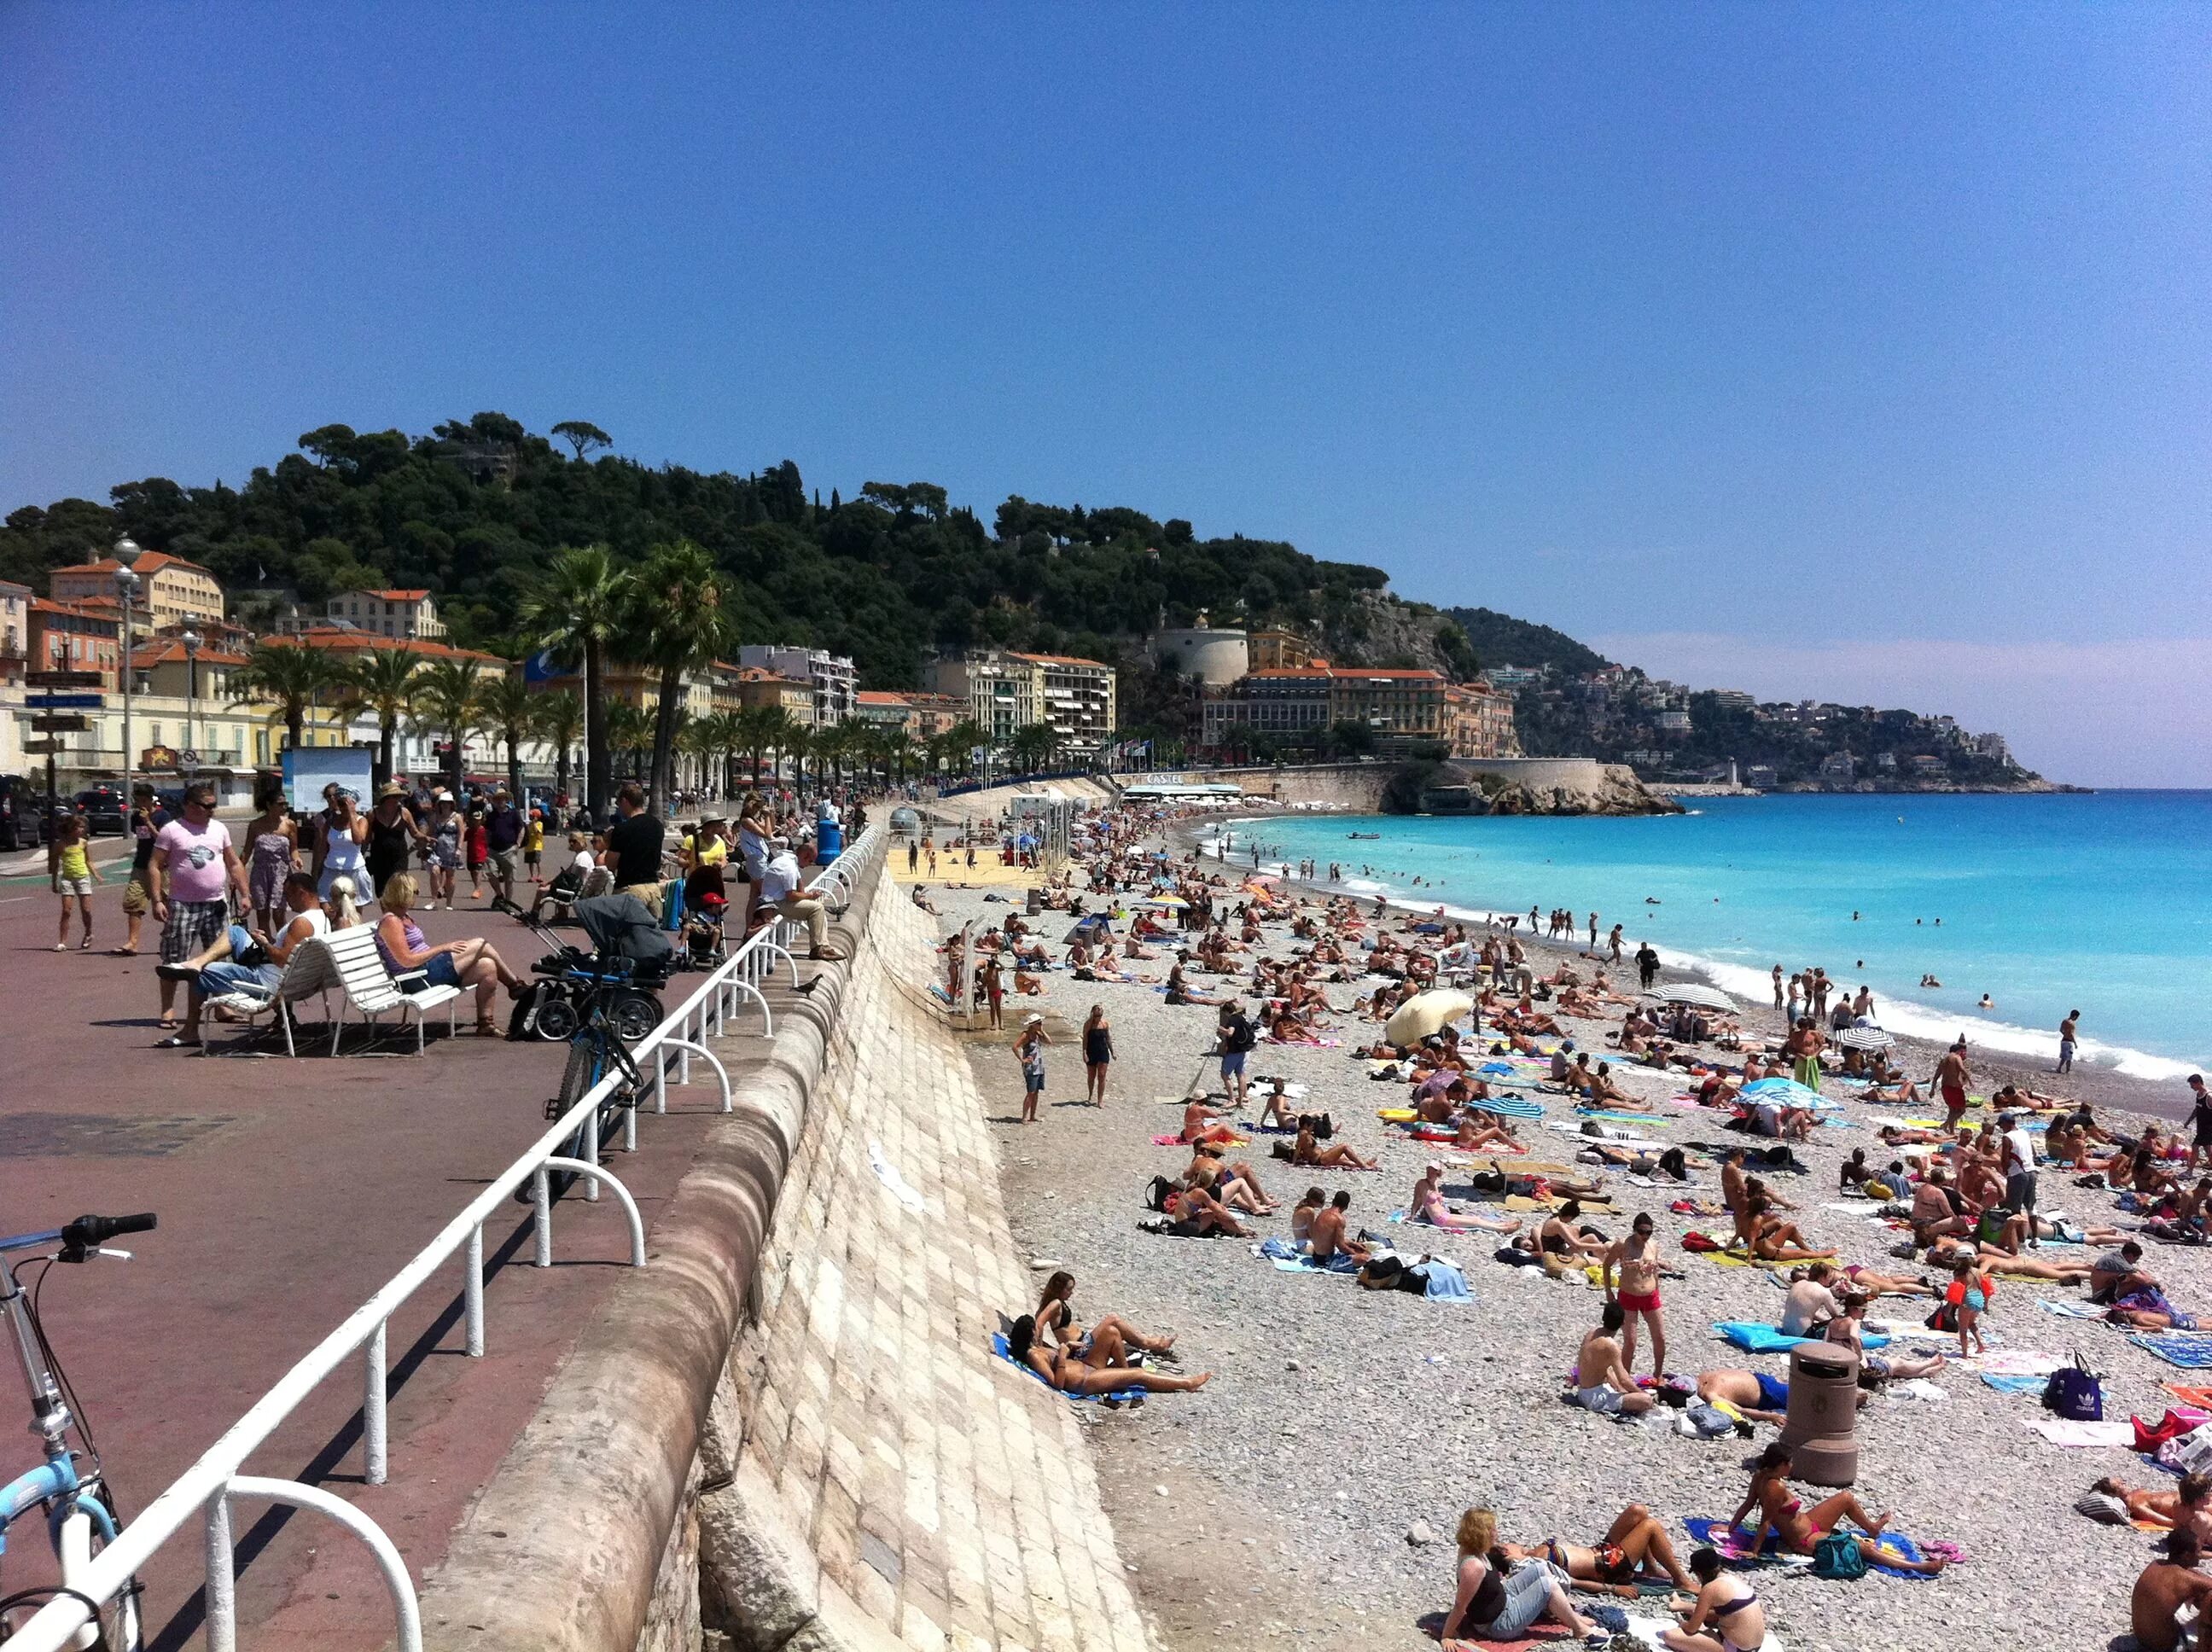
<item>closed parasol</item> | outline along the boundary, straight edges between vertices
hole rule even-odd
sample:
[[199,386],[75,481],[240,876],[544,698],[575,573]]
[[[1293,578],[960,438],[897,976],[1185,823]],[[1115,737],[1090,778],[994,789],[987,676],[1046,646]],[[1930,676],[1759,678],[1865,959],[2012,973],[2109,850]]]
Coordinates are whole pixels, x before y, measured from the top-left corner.
[[1391,1015],[1385,1027],[1385,1036],[1393,1045],[1407,1046],[1432,1035],[1451,1022],[1474,1011],[1474,999],[1462,993],[1439,990],[1421,993],[1407,1000]]

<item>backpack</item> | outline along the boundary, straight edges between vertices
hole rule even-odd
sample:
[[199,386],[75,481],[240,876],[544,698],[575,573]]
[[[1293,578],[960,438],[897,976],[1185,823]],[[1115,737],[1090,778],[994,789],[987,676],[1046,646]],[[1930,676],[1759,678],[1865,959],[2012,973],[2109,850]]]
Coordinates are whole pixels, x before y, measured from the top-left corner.
[[2064,1419],[2077,1421],[2102,1421],[2104,1414],[2100,1379],[2087,1370],[2077,1351],[2073,1365],[2063,1366],[2051,1374],[2042,1397],[2043,1406]]
[[1166,1211],[1168,1199],[1175,1190],[1173,1183],[1166,1177],[1156,1175],[1152,1180],[1146,1195],[1146,1207],[1154,1212]]
[[1818,1538],[1814,1542],[1812,1573],[1816,1578],[1832,1581],[1853,1581],[1863,1577],[1869,1567],[1856,1540],[1849,1535],[1831,1532]]
[[1947,1302],[1939,1305],[1924,1321],[1925,1327],[1931,1330],[1956,1333],[1958,1327],[1959,1305]]

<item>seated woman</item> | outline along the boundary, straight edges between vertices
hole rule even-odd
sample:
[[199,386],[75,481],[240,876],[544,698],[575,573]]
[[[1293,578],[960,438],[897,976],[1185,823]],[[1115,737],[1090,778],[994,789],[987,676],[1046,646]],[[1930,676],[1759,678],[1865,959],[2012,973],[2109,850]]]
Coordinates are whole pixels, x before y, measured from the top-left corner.
[[1054,1272],[1047,1281],[1033,1320],[1037,1337],[1048,1337],[1058,1345],[1074,1349],[1079,1355],[1088,1350],[1094,1338],[1110,1330],[1120,1337],[1123,1345],[1149,1353],[1165,1354],[1171,1351],[1175,1337],[1147,1338],[1119,1315],[1105,1315],[1088,1332],[1074,1319],[1072,1308],[1073,1274],[1064,1270]]
[[1406,1219],[1451,1230],[1483,1230],[1510,1234],[1519,1231],[1520,1223],[1506,1217],[1495,1218],[1453,1212],[1442,1195],[1441,1184],[1444,1169],[1441,1163],[1431,1162],[1415,1182]]
[[1211,1371],[1192,1376],[1172,1376],[1127,1364],[1125,1345],[1119,1333],[1103,1329],[1094,1333],[1087,1355],[1079,1356],[1067,1346],[1048,1349],[1036,1345],[1035,1317],[1025,1315],[1014,1321],[1007,1337],[1009,1355],[1060,1391],[1075,1394],[1109,1394],[1133,1388],[1164,1393],[1193,1392],[1203,1388],[1211,1379]]
[[1568,1577],[1571,1588],[1586,1593],[1614,1594],[1631,1600],[1639,1596],[1639,1582],[1669,1582],[1686,1591],[1696,1587],[1681,1568],[1664,1525],[1642,1503],[1632,1503],[1615,1519],[1597,1545],[1582,1546],[1554,1538],[1535,1546],[1499,1545],[1508,1558],[1514,1560],[1542,1559]]
[[1346,1167],[1370,1171],[1379,1169],[1379,1162],[1364,1159],[1346,1144],[1334,1141],[1325,1146],[1320,1144],[1310,1124],[1303,1122],[1293,1149],[1292,1163],[1301,1165],[1313,1167]]
[[1608,1108],[1644,1112],[1656,1111],[1655,1103],[1633,1096],[1620,1090],[1612,1077],[1609,1063],[1601,1060],[1597,1065],[1588,1090],[1590,1099]]
[[1315,1186],[1309,1188],[1294,1206],[1291,1214],[1291,1242],[1302,1248],[1309,1242],[1314,1219],[1328,1203],[1327,1195],[1320,1187]]
[[1689,1564],[1697,1579],[1696,1598],[1684,1613],[1680,1627],[1661,1630],[1659,1640],[1668,1652],[1757,1652],[1767,1640],[1765,1610],[1750,1582],[1723,1569],[1719,1553],[1707,1546],[1692,1552]]
[[1772,1214],[1771,1201],[1763,1198],[1752,1200],[1747,1206],[1747,1236],[1752,1254],[1759,1260],[1776,1262],[1832,1260],[1838,1254],[1833,1249],[1814,1249],[1796,1225]]
[[411,873],[402,871],[387,879],[378,896],[385,913],[376,926],[377,946],[395,979],[419,970],[423,974],[396,981],[401,991],[412,993],[436,986],[476,988],[476,1032],[480,1036],[501,1036],[490,1013],[495,987],[504,985],[510,996],[520,996],[526,984],[511,969],[488,941],[476,938],[431,945],[410,914],[418,890]]
[[1166,984],[1166,1000],[1169,1005],[1217,1005],[1224,1001],[1218,997],[1194,991],[1188,986],[1185,974],[1185,963],[1180,960],[1170,969]]
[[1179,1236],[1199,1237],[1218,1232],[1232,1236],[1249,1236],[1249,1231],[1229,1209],[1201,1186],[1177,1189],[1166,1199],[1164,1211],[1170,1221],[1170,1230]]
[[1495,1514],[1488,1509],[1470,1509],[1462,1515],[1456,1534],[1458,1558],[1455,1594],[1443,1626],[1443,1643],[1447,1652],[1470,1637],[1499,1640],[1517,1640],[1540,1619],[1549,1618],[1591,1646],[1603,1646],[1611,1637],[1577,1613],[1568,1596],[1566,1577],[1547,1560],[1531,1559],[1516,1566],[1498,1545]]
[[1454,1145],[1459,1151],[1476,1151],[1487,1148],[1518,1152],[1527,1150],[1510,1125],[1495,1114],[1482,1108],[1473,1108],[1461,1115]]
[[1226,1163],[1219,1149],[1200,1145],[1184,1174],[1185,1185],[1203,1185],[1224,1204],[1256,1214],[1272,1214],[1277,1207],[1266,1195],[1252,1167],[1246,1163]]
[[[1748,1491],[1729,1521],[1730,1528],[1753,1535],[1748,1556],[1753,1559],[1765,1552],[1771,1538],[1785,1552],[1810,1556],[1817,1539],[1837,1530],[1847,1519],[1867,1534],[1855,1540],[1866,1562],[1933,1576],[1945,1567],[1942,1559],[1910,1560],[1896,1551],[1881,1549],[1877,1540],[1892,1516],[1869,1517],[1850,1491],[1835,1493],[1807,1509],[1787,1485],[1792,1460],[1789,1449],[1778,1442],[1766,1447],[1756,1462]],[[1744,1518],[1756,1508],[1760,1515],[1755,1529],[1743,1525]]]
[[1570,1198],[1539,1226],[1535,1236],[1539,1250],[1548,1258],[1558,1258],[1562,1263],[1583,1257],[1601,1258],[1611,1242],[1599,1229],[1581,1223],[1582,1209],[1578,1200]]
[[1188,1144],[1210,1143],[1224,1144],[1237,1140],[1236,1132],[1224,1121],[1228,1116],[1212,1108],[1201,1099],[1193,1098],[1186,1105],[1181,1139]]

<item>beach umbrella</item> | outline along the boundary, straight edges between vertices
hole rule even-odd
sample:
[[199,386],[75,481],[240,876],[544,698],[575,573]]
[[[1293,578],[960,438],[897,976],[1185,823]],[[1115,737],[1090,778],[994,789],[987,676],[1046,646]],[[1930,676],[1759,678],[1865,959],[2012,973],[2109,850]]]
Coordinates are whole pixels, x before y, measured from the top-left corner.
[[1841,1048],[1873,1050],[1890,1048],[1897,1042],[1892,1036],[1878,1027],[1855,1028],[1843,1030],[1835,1040]]
[[1662,1002],[1680,1004],[1725,1011],[1733,1011],[1735,1006],[1728,995],[1718,988],[1700,983],[1681,982],[1662,986],[1652,994]]
[[1793,1079],[1779,1077],[1759,1080],[1743,1087],[1740,1093],[1745,1098],[1759,1102],[1772,1102],[1778,1105],[1807,1108],[1816,1108],[1832,1105],[1820,1093]]
[[1156,906],[1181,908],[1188,903],[1181,897],[1170,895],[1158,895],[1146,897],[1145,903]]
[[1421,993],[1407,1000],[1391,1015],[1385,1027],[1385,1036],[1390,1043],[1402,1047],[1413,1044],[1441,1029],[1446,1024],[1474,1010],[1474,999],[1462,993],[1439,990]]

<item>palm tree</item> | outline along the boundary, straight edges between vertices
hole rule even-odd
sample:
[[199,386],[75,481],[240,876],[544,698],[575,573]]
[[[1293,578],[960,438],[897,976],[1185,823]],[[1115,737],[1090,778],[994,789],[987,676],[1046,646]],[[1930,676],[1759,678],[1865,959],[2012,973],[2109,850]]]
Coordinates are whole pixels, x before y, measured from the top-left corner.
[[744,727],[742,744],[750,757],[750,780],[756,786],[767,752],[773,748],[781,750],[793,726],[789,714],[781,706],[757,706],[745,708],[739,715]]
[[1016,729],[1007,742],[1009,760],[1018,765],[1023,773],[1036,773],[1048,766],[1059,741],[1059,736],[1048,723],[1032,723]]
[[722,653],[733,629],[723,605],[727,582],[707,551],[688,539],[656,548],[637,571],[632,588],[625,652],[659,670],[659,680],[648,789],[657,803],[672,791],[672,761],[685,672],[706,666]]
[[574,692],[564,689],[538,695],[533,728],[539,738],[552,747],[555,754],[556,793],[565,798],[568,792],[572,755],[582,732],[582,706]]
[[304,744],[304,728],[308,710],[318,695],[337,680],[339,669],[325,652],[297,644],[263,641],[253,643],[244,665],[230,673],[227,693],[231,701],[259,701],[273,703],[286,728],[286,745],[295,750]]
[[954,760],[959,772],[964,774],[973,770],[975,764],[975,751],[990,745],[990,736],[981,726],[972,720],[964,720],[941,736],[946,755]]
[[780,759],[788,759],[793,762],[794,784],[804,784],[805,762],[822,732],[789,719],[787,712],[787,723],[776,742]]
[[536,646],[552,651],[556,658],[581,660],[584,671],[584,705],[592,710],[586,726],[586,802],[594,819],[606,820],[610,787],[610,747],[600,709],[606,707],[603,677],[610,647],[620,635],[627,613],[631,574],[616,567],[606,546],[597,545],[557,552],[544,581],[521,601],[519,622]]
[[342,687],[338,707],[348,718],[360,712],[373,712],[378,720],[380,738],[374,780],[379,788],[392,776],[394,736],[402,715],[410,703],[415,677],[422,659],[410,649],[370,649],[354,659]]
[[610,762],[617,754],[627,759],[623,766],[628,774],[634,777],[637,771],[637,755],[645,749],[651,738],[652,720],[643,708],[625,700],[606,705],[601,720]]
[[465,659],[455,660],[441,659],[423,665],[416,677],[411,702],[417,722],[428,732],[445,731],[450,740],[448,784],[457,799],[464,792],[465,745],[467,737],[481,726],[483,716],[482,694],[485,685],[479,660]]
[[530,689],[519,665],[486,681],[479,695],[480,710],[488,726],[498,733],[506,746],[508,791],[520,807],[524,796],[520,744],[537,732],[539,714],[537,696]]
[[711,773],[717,790],[726,797],[735,791],[735,757],[744,743],[740,713],[717,713],[695,721],[689,731],[693,753],[699,761],[702,779]]

